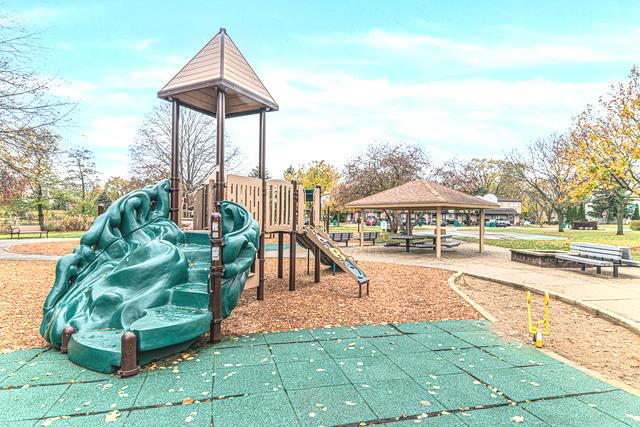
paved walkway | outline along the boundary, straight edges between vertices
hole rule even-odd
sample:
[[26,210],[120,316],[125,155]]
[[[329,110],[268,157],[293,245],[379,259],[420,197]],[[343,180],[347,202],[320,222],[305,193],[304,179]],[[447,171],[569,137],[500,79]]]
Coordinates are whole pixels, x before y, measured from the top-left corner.
[[595,268],[583,273],[576,269],[563,269],[543,268],[510,261],[509,249],[485,245],[485,253],[479,254],[475,243],[463,243],[455,250],[445,250],[441,259],[436,259],[433,250],[414,249],[409,253],[404,252],[403,247],[372,246],[345,248],[345,251],[354,256],[356,260],[364,260],[395,263],[447,269],[509,282],[513,282],[557,293],[625,318],[632,325],[640,328],[640,268],[620,268],[620,278],[612,278],[611,269],[603,269],[603,275],[595,275]]
[[35,238],[30,238],[28,239],[8,239],[0,240],[0,260],[30,260],[51,261],[55,261],[61,257],[57,256],[28,254],[13,252],[7,250],[12,246],[50,242],[56,242],[72,240],[78,240],[78,238],[49,238],[45,239]]
[[69,362],[64,355],[54,350],[28,350],[0,355],[0,425],[23,426],[105,425],[122,426],[217,426],[405,425],[452,426],[529,425],[616,426],[634,425],[640,417],[640,398],[594,378],[530,347],[522,347],[505,342],[491,331],[486,321],[448,321],[343,327],[230,337],[217,346],[205,346],[157,364],[133,377],[122,379],[85,370]]

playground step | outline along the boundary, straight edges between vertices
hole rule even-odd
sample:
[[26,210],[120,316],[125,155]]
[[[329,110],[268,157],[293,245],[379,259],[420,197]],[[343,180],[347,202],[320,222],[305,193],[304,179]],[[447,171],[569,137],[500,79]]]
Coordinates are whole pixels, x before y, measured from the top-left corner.
[[210,244],[210,236],[209,232],[205,230],[206,231],[185,231],[186,242],[188,245],[193,244],[207,246],[207,248]]
[[69,341],[68,348],[68,356],[71,361],[77,364],[99,372],[112,372],[120,366],[121,354],[121,342],[122,330],[96,330],[98,331],[79,332],[73,335]]
[[210,246],[206,246],[197,244],[188,244],[180,246],[180,250],[183,252],[189,263],[208,263],[210,256]]
[[209,297],[206,283],[197,282],[199,283],[188,283],[176,286],[172,290],[171,304],[175,306],[183,307],[206,310],[209,304]]
[[191,265],[188,271],[188,280],[192,283],[196,282],[203,283],[207,283],[210,270],[210,265],[207,261],[207,263],[195,263]]
[[147,310],[145,316],[137,320],[130,325],[130,330],[136,333],[138,340],[138,351],[145,351],[166,347],[177,341],[175,337],[180,337],[179,341],[187,341],[198,337],[208,331],[211,318],[211,314],[206,310],[201,310],[172,306],[162,306]]

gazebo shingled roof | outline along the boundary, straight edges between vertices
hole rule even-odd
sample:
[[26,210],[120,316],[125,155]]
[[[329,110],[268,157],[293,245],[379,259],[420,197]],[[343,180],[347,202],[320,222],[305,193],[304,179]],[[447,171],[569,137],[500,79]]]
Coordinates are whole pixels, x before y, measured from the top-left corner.
[[346,208],[360,209],[364,208],[397,209],[433,208],[437,207],[465,209],[484,209],[499,208],[499,205],[478,197],[467,194],[444,186],[435,182],[424,179],[418,179],[346,204]]
[[185,106],[204,113],[215,115],[217,108],[216,100],[218,87],[226,91],[226,116],[230,117],[257,113],[262,109],[269,111],[277,111],[279,107],[271,95],[227,33],[225,29],[221,29],[158,93],[158,97],[167,100],[177,99]]

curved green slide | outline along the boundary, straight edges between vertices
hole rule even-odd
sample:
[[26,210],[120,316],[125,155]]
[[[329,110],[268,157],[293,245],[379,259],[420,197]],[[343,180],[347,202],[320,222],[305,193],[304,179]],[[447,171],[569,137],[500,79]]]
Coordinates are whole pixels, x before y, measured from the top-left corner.
[[[93,370],[108,373],[116,371],[120,364],[120,336],[127,331],[135,332],[137,339],[138,360],[141,364],[185,349],[209,329],[211,318],[207,285],[210,266],[210,240],[207,231],[182,231],[169,218],[169,181],[165,180],[130,193],[117,200],[102,215],[98,216],[71,254],[63,256],[57,263],[55,281],[44,305],[40,333],[54,348],[60,348],[64,326],[70,325],[77,329],[68,343],[69,360]],[[249,212],[240,205],[226,201],[222,205],[224,240],[223,252],[224,272],[222,284],[222,316],[226,318],[239,301],[259,244],[259,227]]]

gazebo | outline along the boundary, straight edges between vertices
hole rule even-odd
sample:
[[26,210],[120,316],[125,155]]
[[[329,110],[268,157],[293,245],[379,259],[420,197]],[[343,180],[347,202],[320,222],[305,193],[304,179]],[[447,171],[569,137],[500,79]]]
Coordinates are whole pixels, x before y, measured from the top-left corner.
[[[432,181],[424,179],[419,179],[401,185],[346,204],[347,208],[361,211],[360,220],[360,228],[364,230],[365,209],[390,210],[396,210],[407,211],[408,225],[410,220],[412,211],[435,211],[437,219],[436,224],[436,233],[435,243],[436,257],[440,258],[442,253],[441,224],[442,210],[447,209],[479,211],[479,251],[483,253],[484,247],[485,217],[485,209],[497,209],[499,205],[478,197],[467,194],[444,186]],[[363,246],[363,233],[360,232],[360,245]]]

